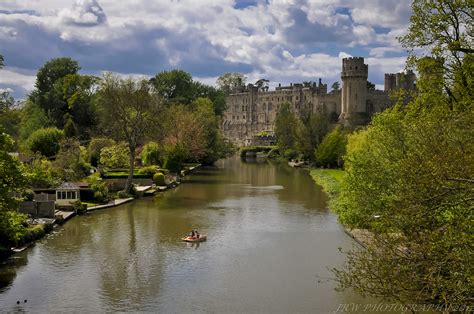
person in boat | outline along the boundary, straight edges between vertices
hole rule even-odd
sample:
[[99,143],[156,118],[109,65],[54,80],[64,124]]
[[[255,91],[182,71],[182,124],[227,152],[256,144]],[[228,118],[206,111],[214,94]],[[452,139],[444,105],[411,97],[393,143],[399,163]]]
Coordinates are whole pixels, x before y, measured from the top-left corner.
[[192,238],[195,238],[195,232],[193,229],[188,236]]
[[195,236],[198,240],[200,237],[200,235],[198,231],[197,230],[193,231],[195,232]]

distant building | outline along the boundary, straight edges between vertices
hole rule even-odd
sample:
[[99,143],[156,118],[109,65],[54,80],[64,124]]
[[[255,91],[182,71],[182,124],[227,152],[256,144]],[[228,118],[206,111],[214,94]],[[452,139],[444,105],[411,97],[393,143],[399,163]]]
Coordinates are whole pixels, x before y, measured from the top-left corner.
[[401,89],[411,90],[415,88],[415,75],[411,72],[407,73],[387,74],[385,78],[385,86],[384,91],[378,90],[371,90],[367,89],[368,66],[364,62],[364,57],[343,58],[341,75],[342,83],[342,89],[335,91],[327,92],[327,84],[323,84],[320,78],[318,83],[306,84],[291,84],[287,86],[279,86],[273,91],[263,88],[259,88],[251,84],[227,96],[226,101],[227,109],[224,115],[222,126],[223,131],[226,137],[238,145],[255,145],[258,140],[258,134],[265,132],[273,134],[276,117],[280,106],[286,102],[290,104],[290,108],[298,117],[305,112],[326,112],[331,118],[333,123],[339,123],[349,127],[366,124],[374,113],[382,111],[393,105],[389,97],[389,92]]
[[72,203],[76,202],[76,201],[80,200],[80,189],[79,185],[72,183],[66,182],[62,184],[56,189],[56,205],[59,207],[73,207]]

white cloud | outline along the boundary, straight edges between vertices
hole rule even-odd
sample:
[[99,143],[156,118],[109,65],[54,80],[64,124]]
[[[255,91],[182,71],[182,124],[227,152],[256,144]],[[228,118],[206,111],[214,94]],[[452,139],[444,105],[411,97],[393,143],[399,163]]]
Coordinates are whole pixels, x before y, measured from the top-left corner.
[[[3,0],[0,5],[0,40],[7,62],[18,68],[27,69],[34,72],[51,57],[70,56],[79,61],[86,73],[99,73],[104,70],[125,73],[139,73],[150,75],[166,69],[181,68],[205,81],[214,80],[220,74],[230,71],[244,72],[251,79],[266,78],[283,82],[309,80],[315,80],[318,76],[331,81],[338,79],[342,57],[369,52],[371,65],[379,79],[381,70],[399,68],[401,63],[393,58],[386,58],[387,54],[398,56],[402,51],[395,37],[402,34],[410,12],[409,0],[392,1],[372,0],[283,0],[259,1],[257,5],[239,9],[234,8],[234,0],[182,0],[178,1],[160,0],[135,0],[131,1],[101,0]],[[17,76],[19,86],[34,86],[23,82],[21,76]],[[377,29],[381,27],[388,30],[382,34]],[[380,63],[376,62],[374,58],[380,58]]]

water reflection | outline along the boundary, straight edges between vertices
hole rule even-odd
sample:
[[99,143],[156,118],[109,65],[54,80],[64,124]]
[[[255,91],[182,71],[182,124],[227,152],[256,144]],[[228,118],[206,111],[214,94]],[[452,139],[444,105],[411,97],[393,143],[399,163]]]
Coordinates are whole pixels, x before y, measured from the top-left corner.
[[[22,266],[14,263],[0,267],[0,278],[7,278],[8,285],[0,294],[0,303],[5,311],[16,311],[16,299],[21,295],[30,300],[20,308],[37,312],[61,312],[146,311],[173,312],[334,312],[340,302],[355,302],[360,300],[353,294],[333,292],[333,283],[318,283],[316,275],[329,276],[328,268],[341,263],[343,259],[337,248],[351,246],[351,240],[343,233],[334,216],[326,208],[326,197],[313,182],[306,171],[257,159],[243,162],[236,158],[218,162],[218,167],[203,168],[175,189],[151,198],[142,199],[119,207],[76,218],[67,223],[59,232],[38,243],[34,248],[25,252]],[[193,228],[208,236],[208,241],[201,243],[185,243],[180,239]]]

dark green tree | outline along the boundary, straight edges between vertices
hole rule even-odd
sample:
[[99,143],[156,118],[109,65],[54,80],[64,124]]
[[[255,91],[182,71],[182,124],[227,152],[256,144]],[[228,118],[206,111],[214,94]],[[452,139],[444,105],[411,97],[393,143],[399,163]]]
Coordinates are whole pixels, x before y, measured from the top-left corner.
[[57,58],[49,61],[42,66],[38,72],[34,90],[29,99],[50,115],[57,127],[62,128],[64,124],[64,114],[68,108],[67,103],[64,99],[61,88],[55,87],[56,83],[68,75],[72,75],[77,74],[80,69],[78,63],[70,58]]
[[329,118],[324,110],[315,113],[311,112],[302,113],[300,118],[298,121],[296,131],[296,146],[300,154],[302,154],[305,159],[313,161],[314,159],[314,151],[319,145],[322,141],[324,137],[327,133],[329,129]]
[[51,157],[55,156],[58,152],[60,148],[60,143],[64,136],[64,131],[60,130],[56,128],[43,128],[45,129],[40,129],[32,133],[28,140],[28,144],[29,150],[34,153],[38,152],[47,157]]
[[179,70],[172,70],[170,71],[164,71],[157,74],[150,81],[154,88],[156,93],[163,99],[165,103],[172,104],[190,104],[195,96],[195,86],[191,75],[185,71]]
[[327,134],[319,145],[314,152],[317,165],[327,167],[325,166],[333,167],[342,166],[342,158],[346,151],[347,137],[340,126],[338,126]]
[[277,141],[277,143],[280,153],[284,155],[288,150],[295,151],[296,139],[296,134],[297,120],[294,114],[290,109],[290,103],[283,103],[279,109],[277,117],[275,121],[275,134]]

